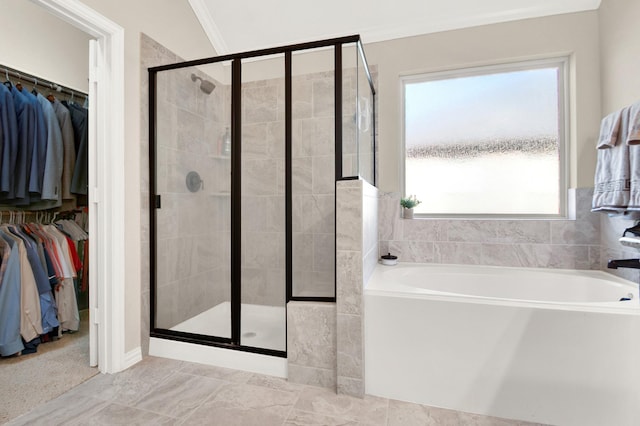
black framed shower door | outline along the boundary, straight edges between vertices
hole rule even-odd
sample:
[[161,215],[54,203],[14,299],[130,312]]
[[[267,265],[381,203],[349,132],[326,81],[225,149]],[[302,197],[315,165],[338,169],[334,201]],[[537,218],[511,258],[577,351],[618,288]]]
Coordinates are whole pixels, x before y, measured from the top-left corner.
[[[333,49],[331,85],[318,83],[318,87],[330,86],[333,110],[332,121],[333,138],[330,155],[334,156],[329,178],[333,192],[335,180],[343,179],[343,45],[357,43],[361,52],[359,36],[346,37],[185,62],[149,68],[150,195],[151,261],[151,336],[228,348],[282,357],[286,357],[286,302],[294,300],[335,302],[335,263],[327,265],[330,288],[309,295],[294,289],[294,274],[302,274],[294,266],[294,259],[303,246],[296,239],[300,225],[293,220],[296,184],[293,177],[294,164],[300,169],[294,148],[298,142],[294,133],[296,111],[293,102],[294,52],[312,49]],[[312,194],[313,199],[333,202],[333,231],[330,257],[335,258],[335,196]],[[280,324],[281,332],[255,328],[270,322]],[[252,76],[276,68],[276,75],[257,80]],[[260,341],[261,336],[278,334],[274,342]],[[274,109],[277,119],[268,118]],[[274,101],[271,110],[266,105]]]

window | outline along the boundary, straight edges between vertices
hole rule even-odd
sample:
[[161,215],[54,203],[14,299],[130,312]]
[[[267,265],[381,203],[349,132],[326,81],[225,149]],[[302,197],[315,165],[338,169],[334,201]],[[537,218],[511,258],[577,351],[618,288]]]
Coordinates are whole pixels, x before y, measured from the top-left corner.
[[416,214],[483,216],[561,216],[565,214],[565,197],[566,191],[564,141],[565,121],[564,100],[566,63],[564,59],[526,62],[407,77],[402,79],[404,112],[404,194],[415,195],[423,202],[414,210]]

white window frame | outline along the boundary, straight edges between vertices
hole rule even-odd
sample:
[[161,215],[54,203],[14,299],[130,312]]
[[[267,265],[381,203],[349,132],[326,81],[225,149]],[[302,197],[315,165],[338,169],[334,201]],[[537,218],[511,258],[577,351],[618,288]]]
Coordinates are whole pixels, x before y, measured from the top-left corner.
[[574,213],[570,212],[569,191],[569,153],[570,137],[569,130],[570,126],[569,119],[569,78],[570,56],[554,56],[541,59],[523,60],[473,67],[406,75],[400,77],[401,121],[401,193],[404,198],[411,194],[406,194],[406,152],[405,133],[406,113],[405,88],[407,84],[438,80],[484,75],[495,73],[536,69],[554,67],[558,67],[558,105],[559,169],[559,214],[501,214],[483,213],[470,214],[466,213],[430,214],[415,214],[416,218],[466,218],[489,219],[566,219]]

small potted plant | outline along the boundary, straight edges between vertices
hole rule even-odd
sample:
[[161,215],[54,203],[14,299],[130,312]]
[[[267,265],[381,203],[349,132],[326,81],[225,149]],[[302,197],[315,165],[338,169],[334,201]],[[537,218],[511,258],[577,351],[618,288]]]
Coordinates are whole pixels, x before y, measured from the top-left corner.
[[406,219],[413,219],[413,208],[419,205],[421,201],[417,199],[415,195],[411,195],[405,198],[401,198],[400,203],[403,208],[403,217]]

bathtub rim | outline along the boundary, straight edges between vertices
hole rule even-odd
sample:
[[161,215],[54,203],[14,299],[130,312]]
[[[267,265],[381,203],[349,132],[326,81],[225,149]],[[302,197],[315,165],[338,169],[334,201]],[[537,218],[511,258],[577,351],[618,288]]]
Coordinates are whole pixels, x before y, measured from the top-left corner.
[[[640,296],[638,288],[639,285],[634,282],[600,270],[589,270],[501,266],[489,265],[470,265],[431,263],[398,262],[396,266],[388,266],[378,263],[373,273],[364,286],[364,296],[372,296],[417,299],[452,302],[483,304],[502,306],[511,306],[543,309],[566,310],[640,316]],[[370,288],[369,284],[383,271],[398,267],[443,267],[470,269],[474,268],[491,269],[501,269],[522,270],[536,272],[546,271],[569,274],[576,271],[590,275],[598,275],[607,274],[605,278],[628,287],[630,291],[635,292],[636,298],[629,301],[607,302],[568,302],[528,300],[471,295],[433,290],[421,289],[417,292],[414,287],[402,285],[398,288],[390,289]]]

